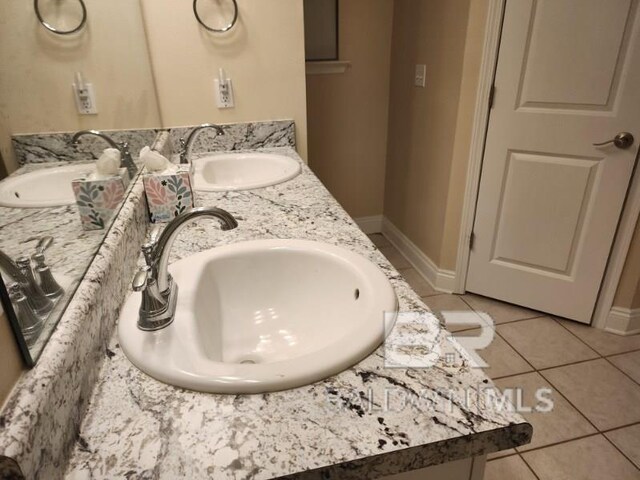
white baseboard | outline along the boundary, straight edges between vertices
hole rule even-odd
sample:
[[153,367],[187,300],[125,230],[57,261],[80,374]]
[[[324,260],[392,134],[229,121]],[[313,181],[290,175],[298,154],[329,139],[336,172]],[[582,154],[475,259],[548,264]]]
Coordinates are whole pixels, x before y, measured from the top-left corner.
[[611,309],[607,317],[605,329],[603,330],[620,335],[631,335],[640,333],[640,308],[636,309],[630,309],[614,306]]
[[382,232],[389,241],[403,254],[416,270],[435,290],[448,293],[453,292],[455,287],[455,272],[449,270],[439,269],[436,264],[415,245],[411,240],[386,218],[382,218]]
[[383,215],[374,215],[376,216],[371,216],[355,218],[354,220],[360,229],[366,234],[382,233]]

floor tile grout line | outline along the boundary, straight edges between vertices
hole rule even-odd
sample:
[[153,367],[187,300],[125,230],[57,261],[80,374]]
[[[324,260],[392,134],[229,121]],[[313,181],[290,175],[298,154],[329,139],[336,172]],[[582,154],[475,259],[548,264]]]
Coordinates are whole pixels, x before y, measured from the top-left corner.
[[640,425],[640,421],[635,421],[635,422],[621,426],[605,430],[602,431],[603,434],[614,432],[614,431],[630,427]]
[[[601,433],[601,430],[575,405],[568,399],[566,395],[561,392],[543,373],[536,369],[534,372],[541,376],[542,378],[552,386],[555,393],[559,395],[589,424],[595,429],[596,433]],[[592,433],[588,435],[593,435]]]
[[[528,453],[559,446],[568,443],[592,437],[602,436],[618,450],[627,460],[631,462],[633,466],[639,469],[632,460],[617,447],[612,441],[607,438],[606,434],[619,429],[626,428],[639,424],[640,422],[635,422],[635,423],[621,427],[616,427],[616,428],[604,431],[598,431],[590,434],[582,435],[569,439],[536,447],[526,450],[518,450],[518,447],[515,447],[516,453],[522,456],[523,455]],[[492,459],[490,461],[498,460],[509,456],[513,456],[515,454],[510,454],[503,457]]]
[[[518,453],[515,449],[515,447],[513,447],[513,450],[515,450],[511,453],[507,453],[498,457],[491,458],[487,458],[486,462],[490,462],[513,456],[518,455]],[[498,453],[496,452],[491,452],[494,453]]]
[[614,449],[618,451],[623,457],[629,461],[632,466],[636,468],[636,470],[640,471],[640,467],[632,460],[612,441],[604,434],[602,434],[606,441],[612,445]]
[[[496,330],[498,329],[494,329],[495,333],[510,347],[525,361],[525,363],[531,367],[533,371],[537,371],[536,367],[530,362],[526,358],[520,351],[516,348],[502,335]],[[529,373],[531,372],[525,372],[521,374]]]
[[575,441],[595,436],[602,434],[603,433],[599,431],[587,434],[580,435],[576,437],[552,443],[531,448],[527,450],[518,450],[518,447],[514,447],[519,454],[524,454],[537,451],[548,448],[552,448],[561,445]]
[[[535,471],[529,464],[524,457],[524,453],[525,454],[542,450],[548,448],[552,448],[568,443],[588,438],[600,436],[604,438],[608,443],[612,445],[614,449],[620,453],[631,465],[633,467],[640,472],[640,468],[623,452],[602,432],[598,432],[593,434],[577,437],[573,439],[555,443],[545,446],[538,447],[522,452],[518,451],[518,453],[527,466],[532,470],[535,476]],[[498,460],[504,457],[500,457],[494,460]]]
[[593,361],[601,360],[604,358],[599,356],[598,357],[581,360],[580,360],[558,365],[540,368],[537,368],[536,371],[541,372],[564,367],[577,365]]
[[547,377],[544,374],[544,372],[538,371],[536,372],[543,377],[554,389],[559,394],[588,422],[591,426],[595,428],[596,432],[601,433],[601,429],[596,426],[587,416],[587,415],[580,410],[574,403],[569,400],[566,395],[562,393],[560,389]]
[[[562,327],[571,334],[571,335],[579,340],[581,344],[585,345],[587,348],[596,354],[598,358],[603,358],[602,354],[589,345],[564,326],[555,318],[549,315],[544,315],[541,317],[536,317],[525,320],[533,320],[537,318],[541,318],[546,317],[550,318],[551,320]],[[584,360],[576,362],[571,362],[574,363],[579,363],[590,360],[594,360],[595,358]],[[563,366],[571,364],[572,363],[567,364],[557,365],[559,366]],[[550,368],[556,368],[554,367],[545,367],[545,369]],[[514,321],[509,323],[515,323]]]
[[609,355],[603,355],[603,358],[608,358],[616,356],[626,355],[627,354],[640,352],[640,348],[634,348],[634,349],[617,353],[607,354]]
[[537,480],[540,480],[540,478],[538,475],[532,467],[520,453],[518,453],[518,455],[520,458],[532,473]]
[[603,359],[609,363],[612,366],[619,371],[633,382],[639,386],[640,386],[640,382],[635,379],[628,374],[612,362],[607,357],[603,357]]
[[[568,328],[561,322],[555,317],[551,316],[552,319],[559,325],[576,338],[581,342],[594,351],[602,358],[604,358],[604,355],[586,342],[586,341],[581,338],[571,330]],[[596,328],[594,327],[589,327],[592,328]]]
[[535,369],[531,369],[533,370],[518,373],[500,376],[494,377],[490,377],[491,380],[495,382],[497,380],[503,380],[511,377],[515,377],[529,374],[536,373]]
[[[517,350],[504,336],[500,335],[496,328],[495,332],[507,345],[515,351],[518,356],[524,360],[526,364],[530,366],[533,370],[534,371],[536,371],[536,367],[526,359],[524,355]],[[530,372],[526,372],[524,373],[528,373]]]
[[[529,320],[542,317],[549,316],[549,315],[542,312],[535,312],[534,315],[507,321],[499,323],[494,322],[494,326],[502,325],[507,324]],[[476,313],[483,313],[490,316],[493,321],[493,317],[487,312],[474,307],[473,307],[471,303],[464,298],[464,294],[462,295],[456,294],[452,294],[460,297],[463,302]],[[494,299],[489,299],[497,303],[499,302],[506,303]],[[511,304],[507,304],[520,308],[525,308]],[[484,298],[489,298],[488,296]]]
[[[505,336],[500,334],[500,333],[496,328],[496,333],[512,348],[522,357],[526,360],[528,364],[532,366],[536,372],[577,364],[595,360],[603,358],[599,353],[592,348],[587,345],[597,356],[596,358],[591,358],[583,360],[572,362],[560,364],[554,366],[539,368],[534,366],[520,351],[507,340]],[[536,318],[543,318],[541,317],[536,317],[528,320],[532,320]],[[509,323],[515,323],[514,321]],[[581,343],[585,343],[581,341]]]

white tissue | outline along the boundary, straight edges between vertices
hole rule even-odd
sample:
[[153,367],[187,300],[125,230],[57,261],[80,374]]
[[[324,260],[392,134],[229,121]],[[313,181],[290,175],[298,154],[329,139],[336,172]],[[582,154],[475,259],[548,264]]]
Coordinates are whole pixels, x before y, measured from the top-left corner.
[[121,161],[121,154],[119,150],[115,148],[106,148],[96,162],[96,169],[95,174],[91,175],[91,179],[97,180],[111,177],[120,173],[119,172]]
[[168,159],[159,153],[152,150],[146,145],[140,152],[140,158],[144,163],[146,167],[149,172],[158,173],[166,171],[173,171],[176,167],[170,163]]

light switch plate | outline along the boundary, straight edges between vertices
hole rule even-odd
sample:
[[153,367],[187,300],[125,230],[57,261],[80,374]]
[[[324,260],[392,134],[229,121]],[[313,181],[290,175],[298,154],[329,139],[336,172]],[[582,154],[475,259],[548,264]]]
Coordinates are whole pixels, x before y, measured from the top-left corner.
[[424,88],[426,85],[426,65],[424,64],[418,64],[415,68],[415,72],[414,85],[418,87]]

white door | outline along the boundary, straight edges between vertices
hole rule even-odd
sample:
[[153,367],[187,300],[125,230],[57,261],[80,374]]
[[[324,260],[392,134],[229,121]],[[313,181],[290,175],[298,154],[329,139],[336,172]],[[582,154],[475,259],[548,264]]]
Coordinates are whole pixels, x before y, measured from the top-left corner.
[[[466,290],[587,323],[592,315],[637,155],[640,136],[640,26],[638,0],[507,0],[495,82],[494,104],[490,114],[474,229],[474,245],[471,252]],[[637,139],[629,148],[619,148],[612,144],[598,147],[592,144],[612,139],[621,132],[629,132]]]

